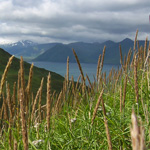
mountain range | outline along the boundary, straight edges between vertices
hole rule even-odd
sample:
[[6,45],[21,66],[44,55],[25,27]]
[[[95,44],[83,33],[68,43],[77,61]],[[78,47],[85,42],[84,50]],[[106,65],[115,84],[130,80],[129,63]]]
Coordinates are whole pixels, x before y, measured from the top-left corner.
[[[105,45],[106,47],[106,49],[104,63],[107,64],[120,64],[120,60],[119,45],[121,45],[122,53],[123,56],[127,55],[130,48],[133,50],[134,43],[135,42],[128,38],[127,38],[119,42],[108,41],[101,43],[89,43],[79,42],[67,44],[58,44],[46,51],[42,54],[35,58],[34,61],[42,61],[61,62],[66,62],[68,55],[69,57],[70,62],[75,62],[75,59],[72,50],[73,49],[75,50],[81,63],[97,63],[99,55],[103,53],[103,49]],[[144,46],[145,41],[139,41],[139,46]]]
[[23,41],[19,41],[15,43],[7,44],[2,44],[1,43],[0,48],[2,48],[9,53],[16,56],[17,57],[23,56],[25,58],[23,59],[28,59],[28,58],[32,59],[43,53],[47,50],[56,45],[58,43],[52,43],[40,44],[33,42],[29,40],[21,40]]
[[37,43],[35,43],[29,40],[21,40],[23,41],[19,41],[15,43],[3,44],[0,45],[0,47],[4,49],[11,54],[15,55],[16,54],[17,54],[23,50],[21,49],[27,48],[31,46],[37,45]]
[[[107,64],[120,64],[119,44],[120,46],[121,44],[122,52],[123,56],[127,54],[130,48],[133,49],[134,41],[128,38],[125,39],[119,42],[114,42],[109,40],[102,43],[97,43],[99,42],[92,43],[78,42],[66,44],[58,43],[51,43],[41,44],[35,43],[31,41],[25,40],[27,41],[20,41],[16,43],[5,45],[0,45],[0,47],[4,49],[11,54],[15,55],[17,57],[23,56],[25,58],[29,58],[33,60],[34,61],[41,61],[60,62],[66,62],[68,55],[69,57],[70,62],[75,62],[75,59],[72,50],[73,49],[75,50],[78,56],[81,63],[97,63],[99,55],[103,53],[102,52],[105,45],[106,49],[104,63]],[[145,42],[139,39],[139,43],[140,47],[141,45],[143,46]]]

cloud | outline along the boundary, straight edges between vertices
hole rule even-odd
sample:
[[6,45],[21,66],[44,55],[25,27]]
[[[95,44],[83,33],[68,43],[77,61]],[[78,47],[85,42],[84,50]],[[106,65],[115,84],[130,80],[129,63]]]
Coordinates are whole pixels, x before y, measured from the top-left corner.
[[1,24],[0,33],[1,41],[12,41],[17,40],[28,39],[33,40],[37,42],[68,42],[76,41],[93,42],[99,42],[109,40],[119,41],[127,37],[134,38],[136,30],[139,29],[139,38],[143,38],[143,36],[148,35],[150,26],[149,22],[150,4],[150,0],[125,0],[104,0],[106,1],[98,0],[78,0],[74,1],[66,0],[28,0],[24,1],[16,0],[0,0],[0,26]]
[[27,0],[23,1],[17,0],[13,0],[12,3],[13,5],[21,7],[33,7],[34,5],[34,7],[39,5],[40,4],[41,0],[36,0],[36,2],[32,0]]

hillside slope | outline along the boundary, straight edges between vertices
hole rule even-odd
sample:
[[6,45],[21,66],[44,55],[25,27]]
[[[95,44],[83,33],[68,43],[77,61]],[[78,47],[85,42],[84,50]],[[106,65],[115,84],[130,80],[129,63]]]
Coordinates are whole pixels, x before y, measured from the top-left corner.
[[[46,97],[45,92],[46,94],[46,86],[47,78],[49,71],[46,70],[41,68],[34,67],[33,70],[33,77],[32,86],[32,90],[34,94],[35,95],[40,85],[40,80],[41,82],[42,77],[44,77],[44,81],[43,92],[44,93],[42,97],[43,97],[44,100]],[[10,85],[10,88],[13,88],[13,83],[16,82],[17,82],[18,76],[18,72],[20,68],[20,60],[16,58],[13,58],[13,60],[10,69],[9,68],[8,73],[7,80]],[[49,72],[51,73],[51,83],[52,91],[60,92],[61,89],[63,84],[64,78],[61,76],[53,72]],[[4,70],[9,58],[11,57],[11,55],[3,50],[4,49],[0,49],[0,79],[2,75],[4,71]],[[31,64],[24,62],[24,67],[25,77],[26,83],[27,83],[29,72],[29,71]]]

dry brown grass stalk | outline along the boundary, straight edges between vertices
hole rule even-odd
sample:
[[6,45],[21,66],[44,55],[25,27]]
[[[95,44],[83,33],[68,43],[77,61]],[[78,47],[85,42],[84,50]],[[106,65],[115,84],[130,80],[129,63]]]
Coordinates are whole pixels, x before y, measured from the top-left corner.
[[34,65],[32,63],[30,69],[29,73],[29,77],[27,85],[26,90],[28,94],[30,93],[32,80],[33,74],[33,69]]
[[[114,82],[117,78],[120,70],[116,71],[118,70],[114,70],[113,76],[113,80]],[[115,81],[114,83],[116,83]]]
[[148,37],[146,37],[144,48],[144,61],[146,59],[147,47]]
[[[134,87],[131,81],[130,82],[130,78],[129,78],[127,73],[128,69],[128,65],[129,65],[132,52],[131,49],[128,53],[128,56],[126,60],[126,54],[124,57],[124,63],[123,65],[122,58],[122,53],[120,48],[120,53],[121,61],[122,65],[121,63],[123,70],[123,71],[126,77],[127,78],[125,79],[129,81],[131,86],[134,88]],[[134,62],[134,58],[133,58],[130,66],[132,67],[134,65],[133,62]],[[134,52],[134,54],[135,54],[135,53]]]
[[122,85],[120,88],[120,112],[122,112]]
[[71,118],[69,113],[66,114],[68,114],[68,118],[69,122],[70,130],[72,130]]
[[63,92],[64,100],[66,97],[66,92],[68,91],[68,87],[67,83],[66,74],[63,82]]
[[[1,108],[0,111],[0,116],[1,124],[2,126],[3,122],[3,117],[4,107],[4,103],[3,103]],[[2,127],[1,125],[0,127],[0,136],[2,136]]]
[[74,49],[72,49],[73,51],[73,53],[75,57],[80,71],[83,83],[85,86],[85,79],[82,68],[80,64],[80,62],[76,53]]
[[117,76],[115,83],[115,88],[116,88],[118,81],[122,73],[122,69],[120,69]]
[[104,58],[105,54],[106,46],[104,46],[103,51],[102,58],[100,64],[99,74],[98,81],[98,86],[100,84],[100,80],[101,74],[103,68]]
[[6,90],[7,94],[7,102],[9,110],[9,118],[12,119],[13,118],[12,109],[12,104],[10,94],[10,90],[9,85],[6,81],[6,88],[7,92]]
[[136,116],[134,110],[132,110],[131,118],[132,124],[132,126],[130,130],[131,132],[132,149],[135,150],[144,150],[146,149],[145,144],[144,129],[141,124],[139,128],[138,123],[138,121]]
[[21,119],[22,133],[22,137],[24,150],[28,150],[28,135],[27,128],[27,124],[25,116],[25,100],[23,96],[23,92],[21,88],[20,91],[20,109]]
[[[6,121],[9,121],[8,106],[7,100],[4,96],[4,93],[2,93],[3,103],[3,108],[4,106],[3,110],[4,108],[3,112],[4,110],[2,121],[2,126],[3,124],[2,129],[3,131],[3,129],[7,130],[8,128],[8,123],[7,125]],[[1,132],[1,134],[2,134],[2,133]]]
[[21,79],[20,74],[20,70],[18,71],[18,75],[17,88],[17,109],[16,116],[17,120],[16,125],[17,123],[17,130],[19,134],[20,126],[20,112],[19,114],[20,110],[20,77]]
[[91,89],[93,89],[92,84],[87,74],[86,73],[86,77],[89,83]]
[[31,106],[33,106],[34,102],[34,95],[32,91],[31,96]]
[[134,85],[135,89],[134,87],[135,91],[136,103],[138,103],[139,95],[138,90],[139,92],[138,87],[138,82],[137,69],[137,59],[135,54],[134,63]]
[[102,97],[101,102],[102,102],[102,106],[104,117],[104,122],[106,131],[107,139],[109,150],[112,150],[112,146],[110,134],[108,126],[107,118],[106,117],[106,112],[103,99]]
[[127,67],[130,63],[131,57],[132,52],[130,47],[127,57]]
[[[0,111],[0,120],[4,119],[3,118],[4,108],[4,100],[1,108]],[[0,130],[1,132],[1,128]]]
[[124,72],[127,72],[127,65],[126,54],[124,57]]
[[31,119],[31,121],[33,121],[35,109],[36,109],[36,105],[38,100],[39,95],[40,95],[42,83],[43,81],[42,82],[43,78],[42,78],[40,87],[39,88],[36,95],[32,108]]
[[49,132],[50,128],[50,118],[51,104],[51,76],[49,72],[47,79],[47,105],[46,103],[47,113],[46,117],[47,123],[47,129]]
[[11,129],[13,121],[12,107],[12,106],[10,94],[10,90],[9,85],[6,81],[6,88],[7,98],[7,102],[9,110],[9,149],[12,149],[12,130]]
[[[45,111],[47,108],[47,104],[41,106],[41,111]],[[35,110],[35,115],[39,110],[39,108]]]
[[[145,105],[145,107],[143,108],[144,109],[144,114],[146,119],[147,124],[149,124],[149,111],[148,111],[148,107]],[[145,108],[145,109],[144,108]],[[149,137],[150,138],[150,137]]]
[[69,80],[69,55],[67,58],[67,71],[66,76],[67,74],[66,78],[67,86],[68,88]]
[[2,94],[3,99],[4,111],[4,117],[3,118],[4,120],[8,120],[8,103],[4,96],[4,94]]
[[18,144],[16,139],[14,139],[14,146],[13,150],[17,150],[18,148]]
[[26,90],[26,111],[28,114],[29,108],[29,103],[31,92],[31,86],[33,74],[33,66],[35,65],[31,64],[30,70],[29,73],[29,77],[26,89],[25,92]]
[[134,51],[132,59],[130,66],[133,70],[134,67],[134,60],[136,53]]
[[13,89],[12,102],[13,103],[12,106],[12,111],[13,117],[15,115],[16,107],[16,82],[14,82]]
[[144,68],[145,70],[147,65],[148,67],[148,60],[150,59],[148,59],[150,55],[150,41],[149,43],[149,48],[148,49],[146,58],[144,64]]
[[79,77],[78,77],[75,89],[76,92],[79,86],[79,83],[81,76],[80,74]]
[[[103,82],[105,86],[106,84],[106,72],[104,72],[103,75],[103,81],[105,82]],[[111,77],[110,75],[109,80],[111,83]]]
[[133,50],[135,51],[136,47],[137,38],[138,34],[138,30],[137,29],[135,38],[134,42],[134,46]]
[[138,58],[137,56],[138,67],[141,68],[143,67],[143,57],[144,53],[143,55],[144,51],[142,45],[138,50]]
[[[21,55],[20,64],[20,75],[21,83],[21,87],[23,94],[22,92],[23,96],[23,99],[25,99],[25,86],[24,73],[24,68],[23,57]],[[26,102],[25,100],[25,104],[26,106]]]
[[39,122],[41,122],[41,106],[42,96],[42,92],[44,79],[43,77],[41,81],[41,86],[39,96],[39,101],[38,106],[39,110],[38,114],[39,118]]
[[100,94],[95,107],[93,112],[91,124],[93,125],[95,117],[96,117],[97,112],[100,102],[101,101],[104,90],[103,88]]
[[102,85],[103,87],[103,82],[101,82],[102,77],[101,73],[103,68],[104,58],[105,54],[106,46],[104,46],[103,51],[102,58],[101,58],[99,70],[98,75],[99,75],[98,78],[97,82],[98,84],[97,89],[98,91],[101,87]]
[[81,65],[77,55],[74,49],[72,49],[73,51],[73,53],[75,57],[80,71],[82,79],[82,92],[85,97],[85,88],[86,86],[85,79]]
[[[74,77],[72,75],[71,80],[70,84],[72,85],[70,85],[69,84],[69,88],[70,90],[70,86],[71,86],[71,91],[74,96],[75,94],[75,90]],[[67,95],[68,95],[69,91],[67,91]]]
[[98,82],[99,73],[101,60],[101,55],[100,53],[97,65],[97,71],[96,78]]
[[53,100],[51,101],[54,101],[56,93],[56,91],[53,91],[51,99]]
[[99,79],[99,83],[98,81],[99,85],[99,89],[103,88],[103,76],[101,75]]
[[20,70],[18,71],[18,75],[17,88],[17,95],[18,103],[17,103],[19,106],[20,99],[19,101],[20,95],[20,91],[19,93],[20,87],[20,77],[21,79],[20,74]]
[[[108,76],[108,79],[110,83],[112,79],[112,74],[114,74],[112,73],[113,72],[113,68],[110,71]],[[104,76],[106,76],[104,75]],[[104,78],[105,78],[105,77]],[[105,79],[106,80],[106,79]]]
[[139,53],[140,50],[139,41],[137,39],[137,49]]
[[62,90],[59,94],[55,107],[55,114],[58,113],[59,113],[61,105],[62,92]]
[[120,55],[120,63],[124,71],[123,61],[123,57],[122,54],[121,45],[119,45]]
[[126,94],[127,82],[127,75],[125,75],[124,83],[123,94],[123,108],[125,108],[125,104]]
[[106,47],[105,45],[103,49],[102,60],[100,66],[100,70],[99,72],[100,74],[103,68],[104,59],[106,48]]
[[9,69],[11,64],[14,57],[14,55],[10,57],[8,62],[6,66],[3,74],[1,79],[0,88],[0,99],[1,97],[1,96],[4,85],[7,74],[7,73]]
[[79,102],[79,94],[77,90],[75,93],[75,94],[72,99],[73,107],[73,109],[76,109],[77,105]]

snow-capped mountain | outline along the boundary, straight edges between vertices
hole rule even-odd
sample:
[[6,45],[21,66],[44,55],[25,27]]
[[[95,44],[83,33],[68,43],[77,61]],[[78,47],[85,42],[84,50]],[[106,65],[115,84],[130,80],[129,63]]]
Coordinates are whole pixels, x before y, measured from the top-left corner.
[[12,47],[16,46],[27,47],[37,45],[39,43],[35,43],[29,40],[22,40],[20,41],[19,41],[15,43],[9,44],[5,44],[5,46]]
[[29,40],[21,40],[23,41],[19,41],[15,43],[4,44],[0,44],[0,48],[4,49],[6,51],[11,54],[16,56],[17,57],[23,56],[24,58],[31,59],[36,57],[43,53],[47,50],[53,47],[57,44],[59,43],[48,43],[40,44],[33,42]]
[[5,44],[1,44],[0,47],[3,48],[3,49],[11,54],[15,55],[16,54],[23,50],[25,48],[27,48],[33,46],[38,45],[38,43],[33,42],[29,40],[23,40],[13,43]]

